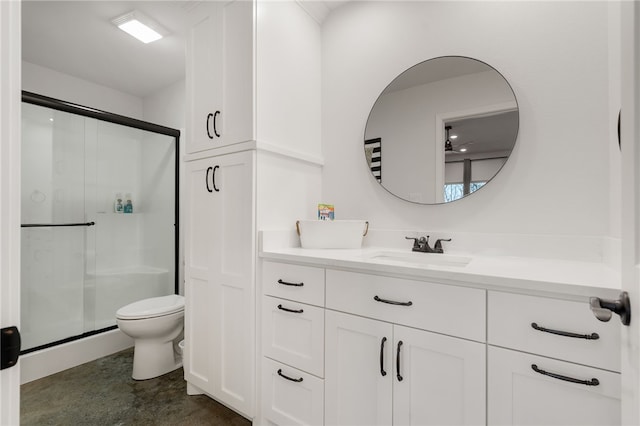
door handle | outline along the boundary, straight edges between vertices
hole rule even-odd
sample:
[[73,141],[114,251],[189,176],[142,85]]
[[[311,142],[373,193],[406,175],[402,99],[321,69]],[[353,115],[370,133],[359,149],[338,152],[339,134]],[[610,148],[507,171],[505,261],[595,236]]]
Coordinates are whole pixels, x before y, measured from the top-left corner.
[[216,166],[214,166],[212,170],[213,170],[213,175],[212,179],[213,189],[217,192],[219,192],[219,188],[217,188],[216,183],[215,176],[216,178],[216,170],[220,168],[219,167],[217,164]]
[[207,115],[206,124],[206,131],[209,138],[209,139],[213,139],[214,138],[211,134],[209,128],[210,130],[210,124],[209,124],[211,119],[214,119],[214,133],[215,131],[215,119],[214,114],[210,113]]
[[212,190],[209,186],[209,176],[210,172],[214,169],[212,167],[208,167],[206,171],[205,182],[207,191],[210,193],[214,192]]
[[0,363],[0,370],[6,369],[15,366],[19,357],[21,346],[21,337],[18,328],[14,326],[0,329],[0,344],[1,348]]
[[217,120],[218,114],[219,116],[221,112],[217,110],[213,116],[213,123],[214,133],[216,137],[220,137],[221,135],[218,133],[217,128]]
[[401,363],[400,359],[401,349],[403,342],[399,341],[397,345],[396,364],[397,376],[397,380],[399,381],[403,381],[403,378],[401,374]]
[[621,293],[618,300],[612,300],[602,299],[595,297],[590,298],[590,308],[597,319],[604,322],[608,322],[611,318],[613,313],[618,314],[623,325],[627,326],[630,324],[631,312],[630,300],[627,291]]
[[387,372],[384,370],[384,346],[387,339],[388,338],[384,337],[381,339],[380,352],[380,370],[381,376],[386,376]]

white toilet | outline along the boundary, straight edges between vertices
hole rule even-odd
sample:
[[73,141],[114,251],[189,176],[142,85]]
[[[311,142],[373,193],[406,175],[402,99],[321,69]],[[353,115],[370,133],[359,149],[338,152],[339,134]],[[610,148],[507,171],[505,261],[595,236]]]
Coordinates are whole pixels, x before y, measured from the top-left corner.
[[136,380],[144,380],[160,376],[176,369],[182,366],[182,359],[175,345],[182,339],[184,324],[184,297],[179,295],[170,295],[141,300],[122,307],[116,313],[117,325],[122,332],[134,339],[134,354],[132,378]]

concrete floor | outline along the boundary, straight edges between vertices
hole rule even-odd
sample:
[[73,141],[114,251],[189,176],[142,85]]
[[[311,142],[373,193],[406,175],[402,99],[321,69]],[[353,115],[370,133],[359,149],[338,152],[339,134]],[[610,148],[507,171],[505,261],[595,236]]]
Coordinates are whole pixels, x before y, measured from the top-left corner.
[[183,370],[179,369],[158,378],[142,381],[134,381],[130,376],[132,370],[133,350],[131,349],[25,384],[21,388],[21,425],[71,425],[75,426],[96,425],[220,425],[247,426],[251,425],[250,421],[204,395],[190,396],[186,395],[186,383],[183,378]]

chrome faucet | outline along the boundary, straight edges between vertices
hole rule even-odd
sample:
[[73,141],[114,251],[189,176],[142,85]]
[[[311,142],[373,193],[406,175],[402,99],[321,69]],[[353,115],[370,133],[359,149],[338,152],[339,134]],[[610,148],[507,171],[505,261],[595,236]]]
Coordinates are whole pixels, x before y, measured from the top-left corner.
[[442,241],[451,241],[451,239],[438,239],[432,249],[429,245],[429,235],[417,238],[411,237],[404,237],[410,240],[414,240],[412,251],[416,252],[433,253],[444,253],[442,245]]

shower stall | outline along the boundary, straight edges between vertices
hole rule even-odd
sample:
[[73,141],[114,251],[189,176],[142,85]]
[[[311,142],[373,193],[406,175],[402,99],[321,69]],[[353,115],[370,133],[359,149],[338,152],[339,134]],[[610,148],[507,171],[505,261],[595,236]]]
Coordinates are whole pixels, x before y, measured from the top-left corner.
[[23,91],[22,117],[21,238],[21,327],[23,354],[116,328],[115,312],[122,306],[141,299],[177,293],[178,153],[179,131],[165,127],[61,101]]

